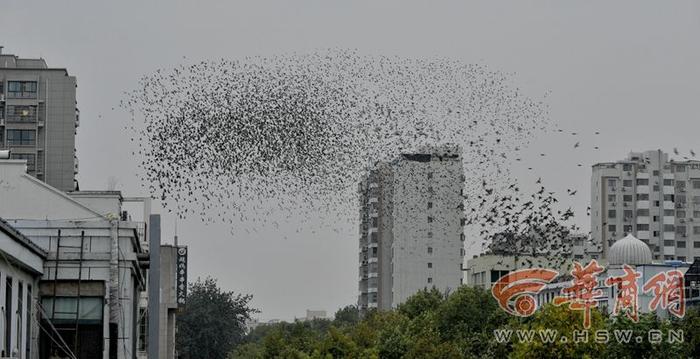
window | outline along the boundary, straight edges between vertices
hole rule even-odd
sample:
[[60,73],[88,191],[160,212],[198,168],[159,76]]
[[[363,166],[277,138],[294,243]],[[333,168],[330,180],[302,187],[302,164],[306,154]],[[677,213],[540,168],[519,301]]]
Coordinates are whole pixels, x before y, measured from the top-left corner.
[[700,235],[700,226],[694,226],[693,229],[693,234],[696,235]]
[[433,202],[428,202],[427,204],[427,208],[429,209],[433,208]]
[[8,87],[7,98],[30,98],[32,99],[37,97],[37,81],[8,81]]
[[695,179],[692,181],[693,185],[693,189],[700,189],[700,180]]
[[676,234],[682,235],[686,235],[686,226],[684,226],[678,225],[680,226],[676,226],[675,230]]
[[434,178],[433,177],[433,172],[428,172],[427,174],[427,178],[430,179]]
[[616,210],[608,210],[608,218],[616,218]]
[[658,222],[659,220],[659,216],[653,216],[652,219],[653,217],[653,222]]
[[633,196],[631,195],[623,195],[623,201],[625,202],[629,202],[633,201]]
[[633,216],[633,211],[631,210],[624,210],[623,213],[624,218],[632,218]]
[[616,195],[614,194],[609,194],[608,197],[608,202],[614,202],[616,199]]
[[464,233],[461,233],[460,235],[460,239],[463,243],[465,241],[465,237],[466,237]]
[[694,211],[693,212],[693,218],[700,218],[700,211],[696,211],[698,210]]
[[139,330],[138,346],[138,350],[144,352],[148,350],[147,342],[148,340],[148,315],[147,308],[139,308],[138,326]]
[[633,181],[631,180],[623,180],[623,187],[632,187],[633,185]]
[[673,247],[675,244],[673,240],[664,240],[664,246],[667,247]]
[[11,129],[7,131],[7,146],[34,146],[36,143],[36,130],[23,130]]
[[693,247],[696,248],[700,248],[700,242],[696,241],[692,243],[694,244]]
[[647,224],[637,224],[637,230],[640,231],[649,231],[649,225]]
[[432,283],[432,277],[428,277],[427,281],[428,283]]
[[674,180],[672,179],[664,179],[663,181],[663,185],[666,186],[673,186],[674,184]]
[[378,253],[378,249],[377,247],[373,247],[372,250],[372,257],[375,258],[376,258]]
[[686,242],[684,241],[677,241],[676,243],[676,247],[679,248],[686,248]]
[[433,252],[433,248],[431,247],[427,247],[427,252],[428,254],[432,254]]
[[672,224],[664,224],[663,228],[664,230],[664,232],[674,232],[675,230],[675,226]]
[[26,352],[25,358],[31,358],[31,332],[32,324],[31,324],[34,319],[32,316],[32,307],[33,309],[32,300],[32,286],[28,284],[27,287],[27,299],[26,303],[27,323],[25,334]]
[[668,201],[673,202],[674,200],[674,195],[672,194],[665,194],[664,197],[664,201]]
[[686,257],[684,256],[679,256],[676,258],[680,261],[684,262],[686,261]]
[[637,216],[649,216],[649,209],[638,209],[637,212]]
[[663,214],[665,216],[674,216],[675,214],[675,210],[671,209],[664,209]]
[[616,232],[616,225],[608,225],[608,231],[611,232]]
[[11,158],[14,159],[26,160],[27,162],[27,171],[30,172],[34,172],[35,170],[35,155],[33,154],[29,154],[11,153]]
[[680,181],[675,181],[675,185],[676,189],[681,190],[685,190],[686,186],[686,182],[684,181],[678,180]]
[[686,216],[686,212],[683,210],[677,210],[676,212],[676,216],[679,218],[685,218]]
[[429,231],[427,234],[428,238],[432,238],[433,236],[433,232]]
[[633,226],[631,225],[624,225],[623,228],[624,233],[627,234],[631,233],[633,230]]
[[428,268],[432,268],[432,263],[430,262],[427,263]]
[[654,185],[653,187],[653,191],[655,192],[659,192],[660,190],[660,189],[659,185]]
[[9,105],[7,108],[7,122],[37,122],[37,113],[36,106],[15,106]]
[[677,165],[676,168],[676,172],[685,172],[686,168],[684,165]]
[[429,216],[427,218],[427,222],[430,223],[434,222],[433,221],[433,217]]
[[615,187],[617,183],[616,179],[608,179],[608,187]]
[[630,164],[623,164],[623,171],[631,171],[632,169],[632,165]]
[[5,347],[4,349],[5,353],[11,353],[10,349],[11,341],[11,330],[7,330],[7,323],[12,323],[11,319],[13,310],[12,305],[12,301],[13,295],[12,291],[13,287],[12,282],[12,278],[8,276],[6,279],[6,283],[5,309],[5,321],[3,326],[5,330]]
[[649,199],[649,194],[637,194],[637,201],[648,201]]
[[649,180],[647,179],[637,179],[636,182],[637,185],[640,186],[648,186],[649,184]]
[[378,217],[373,217],[372,220],[372,226],[373,228],[377,228],[378,226]]

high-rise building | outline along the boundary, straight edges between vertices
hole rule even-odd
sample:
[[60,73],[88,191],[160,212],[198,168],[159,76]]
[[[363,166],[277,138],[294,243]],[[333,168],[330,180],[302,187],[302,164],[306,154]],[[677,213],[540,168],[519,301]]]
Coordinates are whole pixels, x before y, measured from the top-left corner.
[[12,159],[23,159],[27,161],[27,173],[63,191],[73,191],[78,186],[74,176],[78,170],[78,162],[75,153],[75,136],[79,121],[79,111],[76,106],[76,78],[69,75],[65,68],[49,68],[43,59],[27,59],[8,54],[3,54],[0,46],[0,149],[10,149]]
[[421,289],[434,287],[442,291],[452,291],[461,284],[464,252],[463,215],[463,195],[464,175],[460,148],[456,146],[441,146],[420,149],[417,153],[403,154],[391,162],[378,162],[369,171],[359,185],[360,199],[359,291],[358,306],[361,310],[374,308],[389,309],[401,303]]
[[654,260],[677,260],[690,262],[700,258],[700,160],[669,161],[668,155],[660,150],[638,153],[630,153],[627,159],[621,161],[595,164],[592,168],[591,190],[591,236],[593,243],[600,246],[603,256],[607,256],[608,248],[617,240],[631,233],[650,247]]

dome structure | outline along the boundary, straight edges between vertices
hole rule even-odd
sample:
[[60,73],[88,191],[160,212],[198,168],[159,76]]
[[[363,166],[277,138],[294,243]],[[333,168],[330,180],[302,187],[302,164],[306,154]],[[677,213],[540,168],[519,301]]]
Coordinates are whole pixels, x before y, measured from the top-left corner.
[[652,264],[652,254],[650,249],[647,244],[638,239],[629,233],[627,236],[616,241],[608,250],[608,264],[613,265],[621,265],[625,264],[632,265],[637,265]]

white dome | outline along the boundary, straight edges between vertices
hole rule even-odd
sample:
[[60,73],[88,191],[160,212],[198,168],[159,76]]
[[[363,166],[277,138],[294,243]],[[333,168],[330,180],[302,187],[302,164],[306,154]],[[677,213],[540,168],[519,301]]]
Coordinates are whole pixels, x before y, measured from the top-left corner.
[[625,264],[632,265],[636,265],[651,264],[652,260],[652,254],[650,249],[647,244],[636,238],[630,234],[625,237],[618,240],[609,248],[608,255],[608,263],[612,265],[621,265]]

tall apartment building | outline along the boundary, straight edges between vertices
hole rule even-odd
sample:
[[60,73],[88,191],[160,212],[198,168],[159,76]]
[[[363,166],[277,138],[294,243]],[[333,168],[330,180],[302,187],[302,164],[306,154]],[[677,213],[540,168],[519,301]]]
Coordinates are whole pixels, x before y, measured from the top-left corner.
[[593,242],[600,245],[604,256],[607,256],[608,249],[614,242],[630,233],[647,244],[651,249],[654,260],[671,260],[692,261],[700,258],[700,160],[669,161],[668,155],[660,150],[630,153],[627,159],[615,162],[595,164],[592,168],[591,197],[591,234]]
[[49,68],[43,59],[26,59],[8,54],[3,54],[0,46],[0,149],[10,149],[12,159],[26,159],[28,173],[54,187],[64,191],[71,191],[76,189],[75,175],[78,170],[78,162],[75,153],[75,136],[79,121],[79,111],[76,106],[76,78],[69,75],[65,68]]
[[359,288],[358,306],[362,311],[372,308],[389,309],[401,303],[421,289],[434,287],[442,291],[454,290],[461,284],[464,252],[463,215],[463,199],[462,194],[464,179],[461,151],[458,146],[440,146],[420,149],[417,153],[403,154],[391,162],[378,162],[368,172],[359,185],[360,199]]

